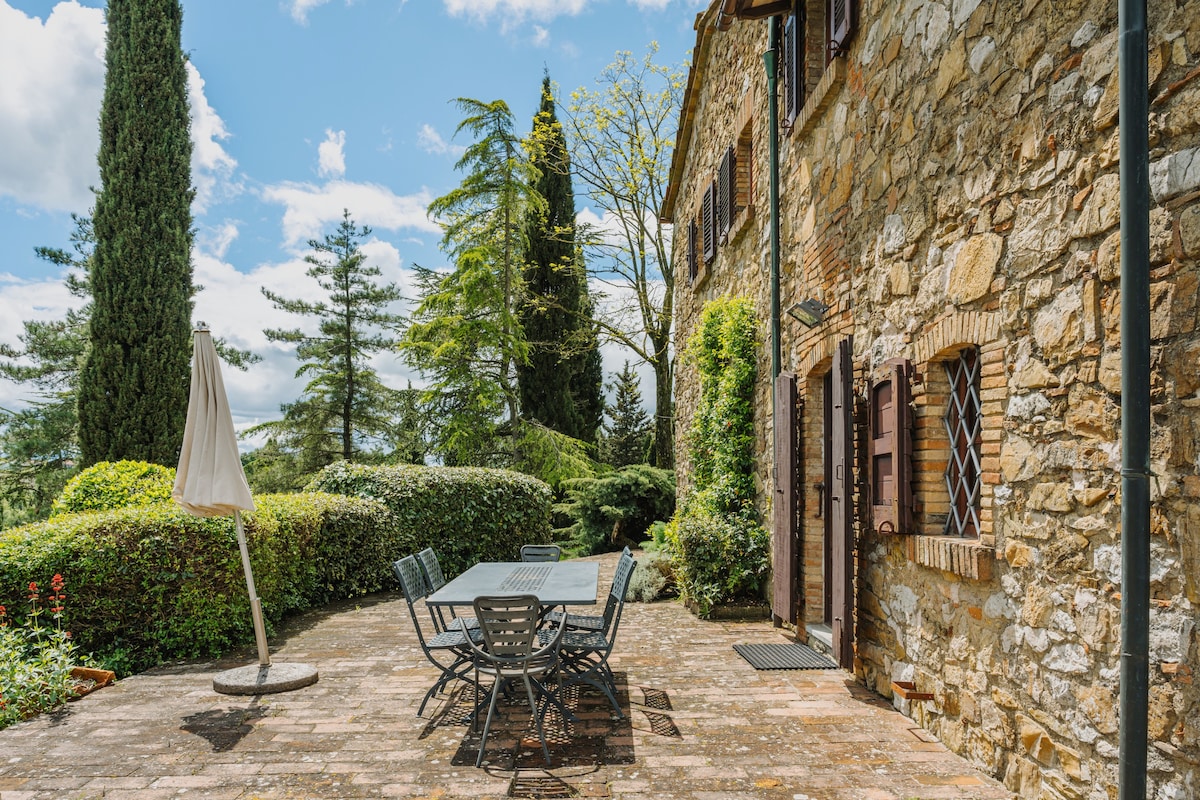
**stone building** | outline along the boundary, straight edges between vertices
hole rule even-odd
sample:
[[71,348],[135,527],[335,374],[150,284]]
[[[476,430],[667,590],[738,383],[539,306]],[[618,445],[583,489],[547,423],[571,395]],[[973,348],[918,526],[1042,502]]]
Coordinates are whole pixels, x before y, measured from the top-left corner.
[[[1115,798],[1120,656],[1120,294],[1117,4],[1104,0],[716,0],[700,16],[664,215],[676,224],[676,342],[687,342],[705,302],[728,293],[753,298],[763,323],[756,419],[761,510],[776,521],[773,614],[806,641],[827,634],[840,663],[956,751],[1001,779],[1022,798]],[[1153,798],[1200,797],[1200,694],[1195,685],[1200,567],[1200,338],[1197,332],[1200,225],[1200,1],[1152,0],[1149,4],[1152,402],[1152,576],[1149,781]],[[773,24],[779,29],[778,141],[781,378],[772,386],[769,82],[763,56]],[[694,370],[681,358],[676,383],[678,443],[685,442],[698,392]],[[677,448],[680,490],[688,489],[688,454]]]

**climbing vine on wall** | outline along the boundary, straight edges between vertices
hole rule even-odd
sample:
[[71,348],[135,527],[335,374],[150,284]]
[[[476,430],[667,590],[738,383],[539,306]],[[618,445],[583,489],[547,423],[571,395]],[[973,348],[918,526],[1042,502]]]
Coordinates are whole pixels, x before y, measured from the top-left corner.
[[707,616],[715,604],[760,599],[762,586],[769,569],[769,533],[762,527],[754,502],[754,386],[756,375],[756,321],[752,303],[746,298],[723,297],[706,303],[697,329],[688,342],[684,357],[694,364],[700,382],[700,398],[687,440],[692,468],[692,491],[680,501],[679,509],[668,530],[668,541],[682,595],[696,604],[702,616]]

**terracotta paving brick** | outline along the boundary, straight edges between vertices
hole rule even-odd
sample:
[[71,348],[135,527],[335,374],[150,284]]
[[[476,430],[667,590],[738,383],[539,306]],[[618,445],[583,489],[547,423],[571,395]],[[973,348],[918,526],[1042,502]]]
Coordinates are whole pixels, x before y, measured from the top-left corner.
[[[321,673],[318,684],[294,692],[249,698],[216,694],[211,688],[214,672],[253,661],[252,650],[218,663],[178,663],[120,681],[58,711],[0,731],[0,800],[223,798],[399,798],[449,800],[517,798],[609,798],[613,800],[1007,800],[1013,796],[998,782],[979,772],[841,671],[756,671],[732,650],[732,644],[787,641],[766,622],[702,622],[674,603],[627,604],[612,659],[624,718],[618,718],[605,698],[591,691],[568,691],[563,701],[579,720],[566,726],[557,712],[546,715],[553,767],[545,765],[527,706],[500,704],[504,714],[494,723],[482,769],[474,766],[480,737],[466,720],[474,701],[461,687],[430,702],[423,719],[414,713],[436,672],[423,661],[403,599],[383,594],[331,606],[286,624],[272,642],[274,661],[311,664]],[[616,555],[598,557],[606,592]]]

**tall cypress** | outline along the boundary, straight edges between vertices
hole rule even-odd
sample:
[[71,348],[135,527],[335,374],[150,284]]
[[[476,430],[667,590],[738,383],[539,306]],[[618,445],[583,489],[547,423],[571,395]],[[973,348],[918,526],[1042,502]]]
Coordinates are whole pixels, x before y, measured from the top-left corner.
[[182,439],[188,399],[192,298],[191,140],[184,54],[181,48],[182,11],[178,0],[109,0],[107,11],[106,81],[100,124],[100,182],[93,219],[96,242],[91,279],[93,298],[89,353],[79,379],[79,442],[83,466],[104,460],[135,459],[175,465]]
[[539,110],[535,116],[529,143],[532,162],[539,172],[533,188],[547,201],[544,212],[531,214],[526,222],[527,247],[524,272],[526,300],[520,317],[529,350],[527,362],[518,368],[522,416],[594,445],[603,411],[602,376],[597,338],[582,256],[575,242],[575,207],[568,153],[562,127],[558,120],[549,75],[544,76]]

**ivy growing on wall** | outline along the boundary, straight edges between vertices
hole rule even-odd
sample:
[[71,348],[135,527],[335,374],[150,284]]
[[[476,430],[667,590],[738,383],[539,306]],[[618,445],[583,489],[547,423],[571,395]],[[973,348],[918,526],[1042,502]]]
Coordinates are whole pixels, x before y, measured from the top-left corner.
[[680,502],[679,509],[668,530],[667,537],[682,595],[696,604],[701,615],[706,617],[716,604],[761,599],[763,582],[769,570],[769,534],[761,524],[754,502],[754,387],[756,375],[756,320],[752,303],[746,298],[723,297],[706,303],[697,330],[689,340],[684,356],[694,364],[700,382],[700,397],[687,441],[692,469],[692,489]]

